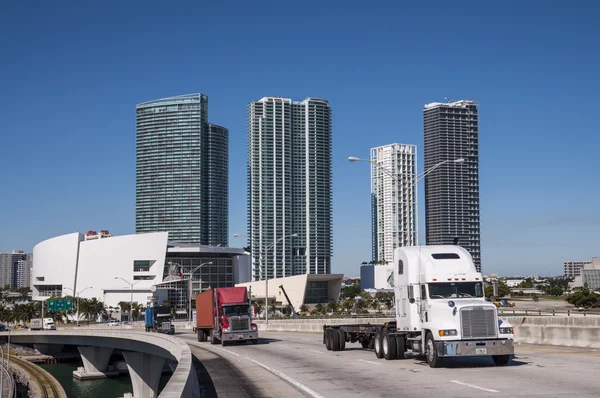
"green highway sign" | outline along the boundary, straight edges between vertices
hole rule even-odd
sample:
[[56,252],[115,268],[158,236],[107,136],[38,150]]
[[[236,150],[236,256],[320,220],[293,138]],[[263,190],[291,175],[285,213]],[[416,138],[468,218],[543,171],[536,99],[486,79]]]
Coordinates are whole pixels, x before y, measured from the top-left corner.
[[73,307],[72,299],[58,299],[54,300],[48,300],[47,303],[47,307],[48,311],[52,312],[63,311],[70,311],[74,308]]

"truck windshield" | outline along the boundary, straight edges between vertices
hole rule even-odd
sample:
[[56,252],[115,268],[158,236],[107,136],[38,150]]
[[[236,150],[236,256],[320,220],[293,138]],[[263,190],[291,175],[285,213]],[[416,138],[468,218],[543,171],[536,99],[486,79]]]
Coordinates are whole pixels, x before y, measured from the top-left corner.
[[465,298],[473,298],[475,297],[479,298],[483,297],[483,290],[481,282],[448,282],[446,283],[432,283],[428,284],[429,290],[429,297],[433,299]]
[[223,315],[248,315],[250,312],[250,306],[246,305],[235,305],[231,306],[224,306],[222,309]]

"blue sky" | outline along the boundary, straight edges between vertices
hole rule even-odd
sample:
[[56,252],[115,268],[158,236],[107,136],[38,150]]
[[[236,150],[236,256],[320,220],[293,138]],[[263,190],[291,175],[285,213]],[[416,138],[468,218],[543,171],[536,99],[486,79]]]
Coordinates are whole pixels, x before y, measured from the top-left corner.
[[[598,124],[600,5],[593,2],[528,1],[480,2],[466,1],[388,2],[314,1],[292,2],[177,2],[177,6],[161,2],[25,2],[3,2],[0,9],[0,251],[31,250],[38,241],[64,233],[106,228],[115,234],[134,233],[135,171],[135,103],[199,91],[209,96],[209,121],[230,128],[230,232],[246,232],[246,103],[264,96],[283,96],[299,100],[312,96],[328,99],[333,109],[334,243],[333,271],[357,276],[359,263],[370,258],[369,165],[348,163],[347,156],[368,157],[369,148],[394,142],[419,145],[419,168],[422,172],[422,108],[425,103],[451,98],[480,100],[480,173],[483,270],[505,274],[562,274],[562,261],[586,259],[600,255],[599,166],[595,156],[600,140]],[[420,186],[420,233],[424,236],[423,190]],[[230,246],[246,245],[231,236]]]

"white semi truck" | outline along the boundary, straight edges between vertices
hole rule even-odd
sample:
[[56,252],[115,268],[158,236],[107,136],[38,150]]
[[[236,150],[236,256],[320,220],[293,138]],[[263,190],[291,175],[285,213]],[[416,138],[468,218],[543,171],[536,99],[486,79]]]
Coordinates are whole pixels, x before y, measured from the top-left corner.
[[394,253],[394,284],[396,320],[382,325],[363,324],[345,325],[324,325],[323,342],[329,350],[337,351],[345,349],[345,344],[359,342],[365,348],[373,348],[377,357],[389,360],[404,358],[407,350],[424,355],[429,365],[434,368],[440,366],[445,357],[490,356],[497,366],[507,365],[514,353],[513,341],[515,332],[511,324],[499,319],[496,306],[485,300],[483,278],[474,266],[471,255],[460,246],[440,245],[435,246],[416,246],[397,248]]

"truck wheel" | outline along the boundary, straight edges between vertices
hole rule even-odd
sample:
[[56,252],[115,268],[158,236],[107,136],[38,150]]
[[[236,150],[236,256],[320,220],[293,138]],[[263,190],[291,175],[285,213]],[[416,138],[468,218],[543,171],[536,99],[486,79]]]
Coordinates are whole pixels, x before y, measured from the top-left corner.
[[369,348],[370,343],[370,339],[363,338],[363,340],[361,340],[361,344],[363,349],[365,349]]
[[331,329],[326,329],[324,333],[325,333],[326,350],[330,351],[332,350],[332,342],[331,333]]
[[346,335],[344,331],[340,328],[339,330],[338,328],[339,347],[340,352],[341,351],[345,350],[346,340]]
[[332,329],[331,332],[331,341],[332,351],[340,351],[340,342],[338,330],[334,329]]
[[388,332],[385,332],[382,339],[383,349],[384,358],[387,360],[394,360],[396,356],[396,340],[395,336],[391,335],[390,336]]
[[492,356],[494,362],[496,366],[505,366],[510,362],[511,356],[509,355],[496,355]]
[[382,331],[377,331],[375,332],[374,341],[374,348],[375,354],[377,358],[383,358],[382,336]]
[[202,342],[205,341],[205,334],[203,330],[198,330],[197,333],[197,340],[198,342]]
[[429,331],[426,336],[425,355],[427,362],[431,368],[436,368],[441,365],[442,359],[438,355],[435,343],[433,336]]
[[396,359],[403,359],[405,356],[405,336],[403,335],[398,335],[397,334],[395,344],[396,342]]
[[215,335],[213,330],[211,330],[210,333],[210,343],[214,345],[218,344],[218,340]]

